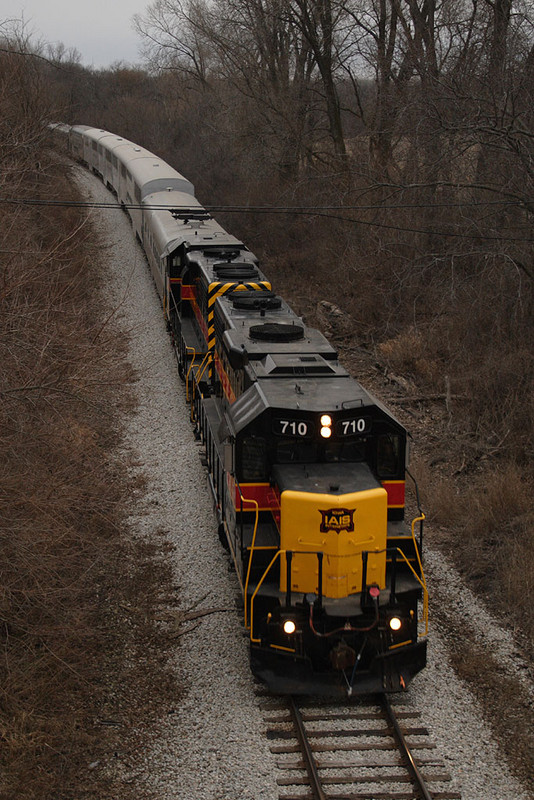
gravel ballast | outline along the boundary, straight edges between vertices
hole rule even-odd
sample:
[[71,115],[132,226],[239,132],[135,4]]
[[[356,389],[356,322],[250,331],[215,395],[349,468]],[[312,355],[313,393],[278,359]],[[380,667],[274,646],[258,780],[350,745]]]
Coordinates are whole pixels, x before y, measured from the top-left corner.
[[[177,690],[176,701],[170,705],[167,697],[158,711],[160,722],[149,734],[135,764],[122,765],[126,784],[139,786],[139,796],[151,789],[159,800],[238,800],[278,800],[276,764],[263,730],[265,726],[248,663],[248,645],[237,606],[239,588],[217,536],[217,527],[200,444],[196,442],[159,300],[143,254],[134,237],[127,216],[118,210],[93,211],[95,225],[101,232],[109,269],[108,301],[129,340],[129,358],[138,378],[134,388],[138,402],[137,411],[126,421],[125,440],[136,469],[146,479],[146,491],[132,502],[130,525],[132,535],[168,541],[180,607],[184,610],[219,609],[186,625],[193,629],[177,637],[174,664]],[[498,747],[470,689],[457,678],[449,663],[446,641],[438,628],[430,627],[429,666],[413,683],[405,699],[422,713],[422,721],[429,727],[439,755],[446,761],[465,800],[529,800],[530,796],[517,782],[501,762]],[[109,202],[110,194],[96,179],[82,171],[76,174],[83,192],[92,200]],[[435,559],[430,559],[433,573],[442,581],[458,577],[452,572],[445,574]],[[470,609],[470,599],[463,595],[463,613],[476,617],[479,608]],[[495,622],[491,632],[505,648],[507,641]]]

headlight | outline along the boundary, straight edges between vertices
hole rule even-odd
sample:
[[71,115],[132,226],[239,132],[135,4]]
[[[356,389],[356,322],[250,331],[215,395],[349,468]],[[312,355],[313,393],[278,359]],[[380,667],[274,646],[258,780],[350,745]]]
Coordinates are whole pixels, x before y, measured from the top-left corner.
[[389,619],[389,625],[392,631],[399,631],[402,626],[402,622],[400,618],[395,616]]
[[296,629],[296,625],[294,621],[291,619],[286,619],[283,624],[283,629],[286,634],[290,635],[294,633]]
[[321,437],[326,438],[330,438],[332,434],[332,417],[328,414],[322,414],[320,420],[320,426],[321,424],[320,433]]

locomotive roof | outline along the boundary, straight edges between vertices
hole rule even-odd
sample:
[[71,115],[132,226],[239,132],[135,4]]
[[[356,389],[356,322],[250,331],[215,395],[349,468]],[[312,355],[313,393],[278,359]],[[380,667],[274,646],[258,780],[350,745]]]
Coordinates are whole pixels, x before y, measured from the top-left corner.
[[364,387],[343,370],[344,374],[321,378],[313,377],[271,378],[261,379],[248,388],[227,410],[227,421],[232,434],[237,434],[268,409],[279,409],[293,413],[310,412],[314,413],[342,411],[358,411],[362,409],[377,408],[389,420],[405,432],[404,427],[379,400],[363,388]]
[[[305,326],[301,319],[294,314],[290,307],[284,303],[285,307],[272,313],[266,312],[263,316],[247,314],[236,315],[231,321],[235,326],[225,331],[226,345],[237,351],[244,351],[248,354],[249,360],[254,362],[253,367],[261,372],[261,365],[256,363],[268,354],[306,355],[313,354],[321,355],[328,359],[336,358],[336,352],[321,332],[316,329]],[[264,325],[281,325],[289,330],[302,330],[303,336],[296,341],[275,341],[263,340],[254,338],[252,329]]]
[[[298,381],[300,378],[309,377],[337,376],[344,377],[348,374],[344,367],[337,361],[332,359],[328,360],[316,352],[311,354],[288,352],[290,353],[274,353],[271,348],[269,353],[260,360],[254,361],[250,366],[257,378],[276,377],[291,377]],[[335,350],[328,354],[335,357]]]

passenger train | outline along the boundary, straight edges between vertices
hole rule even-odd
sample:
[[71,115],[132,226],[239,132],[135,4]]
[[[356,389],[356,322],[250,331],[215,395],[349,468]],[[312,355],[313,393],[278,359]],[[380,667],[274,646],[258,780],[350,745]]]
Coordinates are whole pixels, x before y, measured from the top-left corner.
[[232,558],[243,595],[245,628],[249,631],[251,671],[275,693],[339,696],[402,690],[425,664],[428,598],[421,558],[424,513],[405,525],[405,482],[407,477],[408,439],[404,426],[339,363],[335,349],[319,331],[307,326],[272,288],[253,253],[212,218],[195,197],[193,184],[154,154],[115,134],[89,126],[50,126],[67,143],[70,154],[99,176],[129,215],[134,230],[146,254],[174,346],[194,429],[205,445],[207,469],[217,515],[220,538]]

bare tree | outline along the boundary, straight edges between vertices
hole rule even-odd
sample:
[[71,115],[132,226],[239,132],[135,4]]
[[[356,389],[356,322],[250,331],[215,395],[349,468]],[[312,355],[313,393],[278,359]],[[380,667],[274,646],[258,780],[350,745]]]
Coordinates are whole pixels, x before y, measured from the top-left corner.
[[326,110],[331,138],[335,154],[343,159],[346,155],[346,151],[341,114],[341,109],[336,79],[336,72],[339,66],[337,58],[336,41],[341,21],[344,15],[344,8],[331,0],[291,0],[290,5],[291,14],[304,38],[308,43],[311,50],[321,78],[325,96]]
[[313,53],[289,14],[286,0],[271,2],[264,0],[220,0],[212,5],[199,0],[183,3],[178,0],[157,0],[143,17],[136,16],[136,28],[146,40],[145,51],[153,68],[172,70],[195,80],[201,90],[221,91],[221,80],[233,87],[252,111],[251,119],[259,118],[272,141],[278,140],[278,160],[282,168],[294,171],[298,168],[310,144],[309,132],[311,99],[310,86],[313,70]]
[[156,70],[174,70],[189,76],[200,83],[203,87],[208,87],[208,77],[214,65],[211,44],[204,34],[205,20],[209,12],[207,6],[201,1],[182,2],[182,0],[157,0],[148,7],[143,15],[137,14],[133,17],[135,28],[142,38],[144,55],[150,67]]

